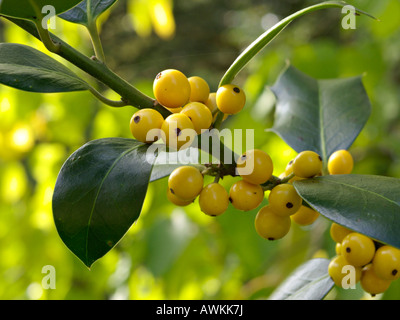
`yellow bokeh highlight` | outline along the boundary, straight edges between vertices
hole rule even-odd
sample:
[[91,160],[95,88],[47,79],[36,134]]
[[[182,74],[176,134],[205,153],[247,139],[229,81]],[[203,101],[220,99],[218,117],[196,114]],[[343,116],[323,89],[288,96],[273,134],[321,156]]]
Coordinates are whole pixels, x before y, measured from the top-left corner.
[[161,38],[165,40],[169,40],[175,35],[176,25],[173,13],[173,4],[171,0],[153,0],[149,1],[139,0],[133,0],[128,3],[128,18],[133,28],[140,37],[150,37],[152,29]]
[[24,168],[22,164],[18,162],[9,162],[7,166],[0,168],[0,199],[6,203],[13,203],[17,202],[22,199],[25,194],[27,190],[28,185],[27,176]]

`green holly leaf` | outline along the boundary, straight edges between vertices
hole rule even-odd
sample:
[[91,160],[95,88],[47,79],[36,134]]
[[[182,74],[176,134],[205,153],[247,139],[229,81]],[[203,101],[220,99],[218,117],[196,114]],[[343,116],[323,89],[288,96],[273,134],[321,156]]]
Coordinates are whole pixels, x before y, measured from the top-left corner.
[[288,66],[271,89],[277,97],[274,125],[270,130],[277,134],[290,146],[296,151],[312,150],[318,153],[322,158],[325,166],[330,155],[337,150],[349,148],[357,137],[365,125],[371,113],[371,105],[363,85],[361,77],[355,77],[343,79],[329,79],[319,80],[308,76],[292,66]]
[[138,218],[140,214],[147,190],[155,155],[147,152],[149,146],[133,139],[113,138],[93,140],[86,144],[73,153],[63,165],[56,182],[53,198],[53,212],[55,224],[60,237],[69,249],[88,267],[114,247]]
[[100,15],[111,7],[118,0],[84,0],[76,6],[70,10],[60,15],[61,18],[70,22],[84,25],[88,26],[93,22],[97,20]]
[[332,288],[334,284],[328,273],[328,266],[331,261],[327,259],[318,258],[316,259],[312,259],[297,268],[271,295],[268,300],[322,300]]
[[79,91],[88,89],[89,85],[66,67],[51,57],[35,49],[25,45],[10,43],[0,43],[0,83],[18,89],[26,91],[45,93]]
[[6,16],[10,17],[26,19],[31,20],[37,20],[42,15],[48,14],[48,11],[43,9],[50,8],[47,6],[52,6],[56,15],[60,14],[70,9],[82,1],[83,0],[2,0],[0,3],[0,14]]
[[400,248],[400,179],[388,177],[371,175],[361,175],[351,174],[349,175],[335,175],[319,177],[297,181],[293,183],[298,193],[308,204],[322,215],[335,222],[357,232],[364,234],[378,241]]

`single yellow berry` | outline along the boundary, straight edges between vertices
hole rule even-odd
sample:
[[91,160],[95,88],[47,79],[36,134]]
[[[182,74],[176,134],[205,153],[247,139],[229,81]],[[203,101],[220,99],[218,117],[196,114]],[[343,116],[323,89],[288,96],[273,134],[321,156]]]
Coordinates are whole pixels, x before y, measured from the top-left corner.
[[275,212],[276,214],[285,216],[289,216],[296,213],[300,208],[302,204],[302,198],[298,194],[293,185],[289,184],[279,184],[272,189],[269,195],[268,200],[271,207]]
[[349,284],[348,281],[353,281],[354,284],[360,281],[362,270],[360,267],[356,267],[351,265],[342,255],[338,255],[333,258],[330,262],[328,266],[328,273],[329,275],[337,286],[342,288],[344,283],[342,282],[346,280],[346,284]]
[[242,110],[244,106],[246,101],[246,97],[244,91],[238,86],[231,84],[227,84],[218,88],[216,95],[216,101],[218,109],[225,114],[230,114],[228,115],[236,114]]
[[333,175],[338,174],[349,174],[352,172],[354,163],[352,155],[346,150],[338,150],[331,155],[328,160],[328,168],[329,174]]
[[227,210],[229,203],[229,197],[228,193],[222,185],[218,183],[212,183],[204,187],[201,192],[199,196],[199,203],[201,211],[208,215],[213,216],[218,216],[222,214]]
[[200,171],[196,168],[191,166],[181,166],[174,170],[170,175],[168,181],[168,187],[173,195],[174,195],[180,199],[187,201],[195,199],[200,193],[203,187],[203,176]]
[[381,278],[387,280],[396,280],[400,278],[400,250],[394,247],[388,245],[384,245],[377,249],[372,262],[373,268],[376,275]]
[[211,111],[207,107],[207,106],[202,103],[198,102],[190,102],[184,106],[181,112],[189,117],[193,124],[195,130],[197,134],[201,134],[202,130],[206,130],[211,126],[213,118]]
[[130,130],[133,136],[139,141],[146,143],[151,143],[157,141],[161,136],[161,129],[164,119],[161,114],[157,111],[153,109],[146,109],[148,108],[139,110],[131,117],[130,124]]
[[375,272],[372,264],[368,264],[362,269],[362,273],[360,282],[362,289],[366,292],[371,294],[372,296],[383,293],[389,288],[392,281],[390,280],[385,280],[377,276]]
[[189,100],[190,96],[191,88],[189,81],[185,75],[180,71],[173,69],[167,69],[157,74],[157,75],[153,83],[153,92],[156,99],[160,104],[168,108],[177,108],[181,107],[186,104]]
[[341,244],[341,255],[352,265],[361,267],[371,262],[374,256],[375,252],[375,245],[372,239],[362,234],[356,232],[352,232],[347,235],[343,240]]
[[241,176],[243,180],[253,184],[260,184],[264,183],[270,179],[272,175],[273,171],[273,163],[271,157],[265,152],[259,149],[252,149],[254,150],[249,150],[242,154],[237,161],[237,173]]
[[193,199],[191,200],[183,200],[179,198],[171,192],[171,191],[168,187],[167,192],[167,197],[169,201],[177,206],[187,206],[193,203]]
[[206,103],[208,99],[210,93],[210,89],[208,83],[202,78],[198,76],[193,76],[189,78],[188,78],[191,88],[190,101],[193,102],[197,102]]
[[345,227],[333,222],[331,225],[330,230],[330,235],[333,240],[337,243],[341,243],[345,237],[346,236],[353,231]]
[[315,176],[321,172],[322,168],[322,160],[320,156],[316,152],[312,151],[303,151],[298,154],[294,160],[293,165],[293,172],[297,177],[304,178],[310,178]]
[[255,219],[255,228],[257,233],[262,237],[269,240],[277,240],[282,238],[289,232],[291,225],[291,220],[289,216],[283,216],[275,214],[274,210],[268,205],[261,208],[258,212]]
[[230,189],[229,195],[229,199],[235,208],[244,211],[248,211],[256,208],[260,205],[264,198],[264,192],[261,186],[257,185],[251,184],[243,180],[239,180],[232,185]]
[[197,135],[192,122],[188,116],[182,113],[175,113],[168,116],[164,121],[161,128],[162,130],[162,135],[163,139],[167,146],[173,149],[178,150],[182,148],[183,146],[188,147],[193,141],[196,135]]
[[296,223],[299,225],[304,226],[310,225],[315,222],[315,220],[319,217],[319,213],[317,211],[310,208],[306,206],[302,205],[298,211],[292,215],[291,214],[291,219]]

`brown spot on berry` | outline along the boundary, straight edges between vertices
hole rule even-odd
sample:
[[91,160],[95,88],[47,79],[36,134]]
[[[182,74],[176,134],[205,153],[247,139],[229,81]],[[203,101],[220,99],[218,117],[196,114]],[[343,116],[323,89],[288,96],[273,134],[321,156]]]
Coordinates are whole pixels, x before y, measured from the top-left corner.
[[346,247],[346,252],[349,253],[351,252],[351,248],[350,247]]
[[272,241],[275,240],[273,237],[269,237],[268,240]]
[[170,187],[170,192],[173,194],[175,194],[173,189],[171,188]]
[[139,123],[140,119],[141,119],[140,116],[135,116],[134,119],[134,121],[136,124]]
[[234,202],[233,201],[231,197],[229,197],[229,198],[230,203]]
[[293,208],[293,204],[291,202],[287,202],[289,203],[286,203],[286,207],[290,209],[291,208]]
[[180,128],[176,128],[176,135],[179,136],[180,135],[182,130]]
[[240,89],[238,87],[234,87],[233,90],[235,93],[240,93]]
[[321,162],[322,160],[321,156],[318,156],[318,158]]
[[394,270],[393,269],[391,273],[393,276],[397,276],[395,275],[399,272],[397,271],[399,270],[395,269]]
[[160,74],[159,72],[156,76],[156,80],[160,79],[162,75],[161,71]]

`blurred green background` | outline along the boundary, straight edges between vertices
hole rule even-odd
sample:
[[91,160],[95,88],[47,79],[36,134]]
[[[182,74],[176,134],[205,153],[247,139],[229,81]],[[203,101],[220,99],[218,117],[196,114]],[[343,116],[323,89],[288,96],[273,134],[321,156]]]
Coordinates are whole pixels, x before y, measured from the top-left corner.
[[[51,199],[58,172],[69,155],[87,141],[104,137],[130,137],[129,122],[135,109],[129,107],[114,109],[97,102],[88,92],[44,95],[24,92],[0,86],[0,299],[264,299],[298,266],[312,257],[334,257],[334,244],[329,235],[329,221],[321,217],[310,227],[293,226],[287,236],[279,241],[269,242],[259,237],[253,228],[256,210],[244,213],[230,208],[222,217],[210,218],[200,212],[196,203],[185,208],[177,208],[168,202],[166,196],[166,178],[151,184],[141,216],[117,246],[88,270],[64,245],[58,235],[52,219]],[[288,60],[297,68],[317,78],[349,77],[364,74],[364,82],[373,107],[372,115],[364,130],[350,150],[356,161],[354,173],[386,175],[400,178],[400,19],[400,0],[365,0],[348,2],[378,17],[380,22],[361,16],[356,18],[356,30],[345,30],[340,26],[343,15],[338,8],[319,11],[301,18],[290,25],[238,75],[234,82],[244,87],[248,98],[247,106],[241,114],[225,121],[224,126],[230,128],[256,128],[256,146],[271,154],[275,166],[274,174],[279,175],[295,153],[275,135],[263,131],[272,125],[274,100],[267,88],[274,83]],[[188,76],[197,75],[204,77],[214,92],[225,71],[245,47],[277,21],[317,1],[276,0],[272,1],[206,0],[180,1],[176,0],[121,0],[101,19],[101,34],[108,63],[112,69],[151,97],[153,77],[160,71],[169,68],[179,69]],[[92,55],[90,39],[83,27],[57,20],[56,34],[87,54]],[[6,21],[1,19],[0,40],[31,45],[47,53],[40,42]],[[325,299],[369,299],[358,286],[356,290],[333,290]],[[56,269],[56,290],[42,288],[42,267],[50,264]],[[400,299],[400,284],[397,280],[384,295],[379,295],[374,299]],[[228,188],[233,179],[224,179],[223,183]],[[115,97],[112,93],[104,92],[110,97]]]

